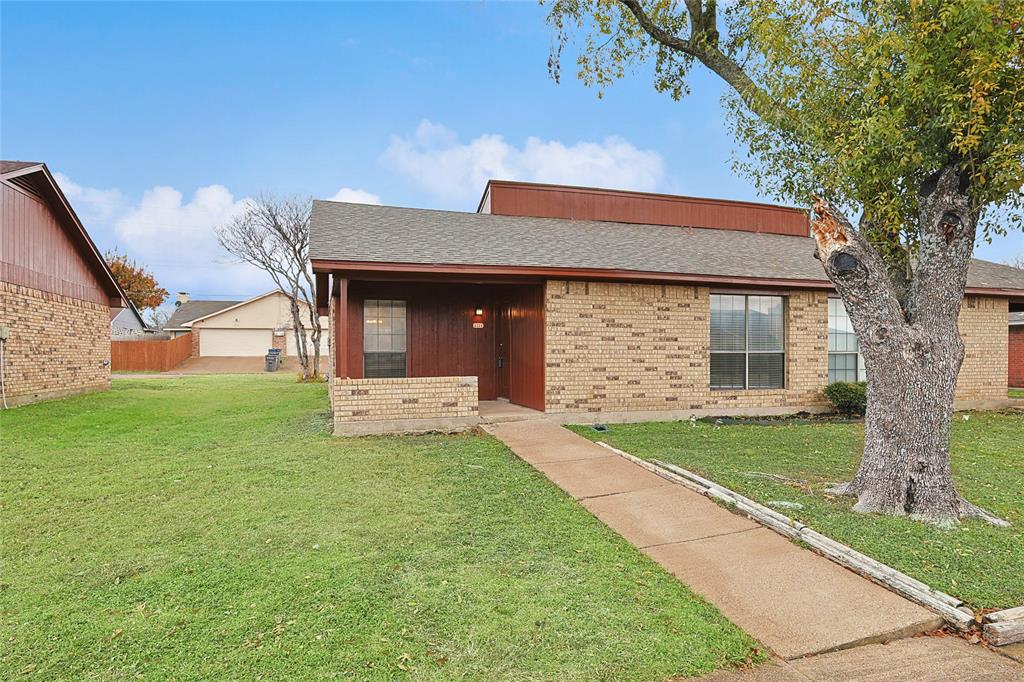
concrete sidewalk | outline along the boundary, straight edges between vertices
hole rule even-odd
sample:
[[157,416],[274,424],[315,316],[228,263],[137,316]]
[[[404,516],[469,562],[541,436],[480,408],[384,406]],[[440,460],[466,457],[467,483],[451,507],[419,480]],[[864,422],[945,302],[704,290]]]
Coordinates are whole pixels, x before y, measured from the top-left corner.
[[876,644],[790,661],[777,661],[748,670],[721,672],[700,679],[706,682],[914,682],[1012,682],[1024,679],[1024,668],[1008,658],[960,639],[949,637],[917,637],[895,641],[886,645]]
[[701,495],[666,480],[547,420],[530,420],[485,426],[486,430],[505,442],[516,454],[542,472],[613,529],[718,608],[728,618],[783,658],[789,659],[903,637],[942,626],[940,617],[740,516],[721,507]]

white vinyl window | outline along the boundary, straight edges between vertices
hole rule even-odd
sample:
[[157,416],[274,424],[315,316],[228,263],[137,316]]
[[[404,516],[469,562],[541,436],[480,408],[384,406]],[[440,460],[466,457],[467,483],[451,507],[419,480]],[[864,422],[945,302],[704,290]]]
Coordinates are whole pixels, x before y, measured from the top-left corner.
[[778,296],[757,296],[713,294],[711,298],[711,334],[710,343],[711,357],[710,380],[711,388],[721,390],[766,389],[785,388],[785,330],[784,299]]
[[364,301],[363,349],[364,353],[364,378],[406,377],[406,302],[399,300],[381,300],[369,299]]
[[859,343],[842,299],[830,298],[828,313],[829,328],[828,341],[828,353],[829,383],[838,382],[857,382],[866,380],[863,357],[859,351]]

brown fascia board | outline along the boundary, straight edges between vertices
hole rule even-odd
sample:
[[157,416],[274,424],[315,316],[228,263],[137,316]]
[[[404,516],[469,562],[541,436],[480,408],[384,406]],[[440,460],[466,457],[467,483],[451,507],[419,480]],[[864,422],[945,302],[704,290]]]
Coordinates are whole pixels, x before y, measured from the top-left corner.
[[580,186],[490,179],[487,184],[479,202],[477,212],[481,209],[491,186],[516,187],[539,189],[564,190],[575,192],[613,196],[640,197],[669,200],[683,200],[703,204],[733,206],[743,206],[806,214],[807,210],[802,208],[771,203],[747,201],[650,192]]
[[[674,284],[702,284],[710,286],[726,286],[767,287],[796,289],[835,290],[830,280],[817,280],[731,276],[627,270],[515,266],[397,263],[313,259],[311,263],[315,273],[341,274],[352,279],[374,279],[433,280],[442,279],[467,281],[481,278],[491,281],[539,281],[549,279],[570,279],[604,281],[661,283]],[[1024,301],[1024,290],[976,287],[966,287],[965,294],[1001,297]]]
[[530,266],[506,266],[484,265],[395,263],[320,260],[315,258],[312,262],[314,272],[344,273],[352,278],[399,278],[404,279],[473,278],[519,280],[569,279],[663,283],[678,283],[722,285],[762,286],[817,289],[832,288],[831,282],[824,280],[803,280],[779,278],[761,278],[605,269],[567,268]]

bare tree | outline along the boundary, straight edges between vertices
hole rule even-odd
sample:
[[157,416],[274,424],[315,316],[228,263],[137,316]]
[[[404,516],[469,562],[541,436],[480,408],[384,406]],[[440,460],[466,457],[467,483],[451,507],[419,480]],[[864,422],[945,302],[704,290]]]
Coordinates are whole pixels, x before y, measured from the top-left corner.
[[[252,265],[268,273],[280,291],[289,297],[298,359],[302,369],[303,381],[319,378],[321,326],[319,315],[314,301],[315,285],[309,265],[309,229],[311,202],[305,198],[281,198],[262,194],[249,203],[243,212],[218,229],[218,240],[222,247],[241,261]],[[307,345],[306,329],[310,330],[309,340],[312,346],[312,359]],[[307,318],[303,321],[303,307]]]
[[157,308],[152,310],[149,314],[148,319],[148,323],[151,328],[155,330],[162,331],[166,325],[170,317],[168,313]]
[[1011,266],[1019,269],[1024,270],[1024,253],[1022,253],[1014,259],[1006,263]]

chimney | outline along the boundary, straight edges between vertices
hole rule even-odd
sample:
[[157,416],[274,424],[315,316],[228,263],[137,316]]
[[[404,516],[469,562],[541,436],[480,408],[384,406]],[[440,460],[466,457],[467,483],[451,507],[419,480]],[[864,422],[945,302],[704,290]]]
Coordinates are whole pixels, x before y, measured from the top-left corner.
[[190,300],[190,295],[186,292],[178,292],[176,299],[175,306],[178,307]]

